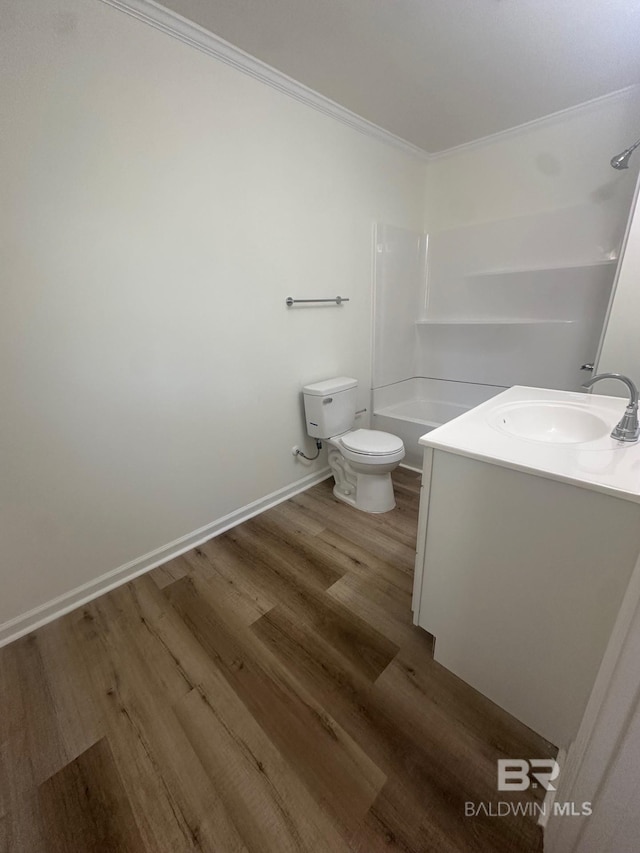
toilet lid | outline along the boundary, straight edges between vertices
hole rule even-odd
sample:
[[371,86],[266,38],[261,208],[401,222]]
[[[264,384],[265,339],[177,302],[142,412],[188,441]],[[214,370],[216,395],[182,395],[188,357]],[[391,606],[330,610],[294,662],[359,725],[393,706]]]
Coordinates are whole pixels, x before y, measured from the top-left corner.
[[354,452],[371,455],[385,455],[394,453],[403,449],[403,443],[401,439],[394,435],[381,431],[365,429],[360,429],[349,433],[341,439],[343,445],[348,449]]

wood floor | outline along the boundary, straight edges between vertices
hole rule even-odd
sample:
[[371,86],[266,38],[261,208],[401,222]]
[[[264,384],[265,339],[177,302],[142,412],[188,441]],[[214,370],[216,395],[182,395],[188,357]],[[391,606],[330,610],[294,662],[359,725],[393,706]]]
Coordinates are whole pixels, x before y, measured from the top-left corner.
[[[496,791],[496,758],[552,756],[554,748],[432,661],[430,636],[411,625],[410,604],[419,486],[418,475],[399,469],[396,479],[397,510],[380,516],[366,515],[334,500],[329,480],[59,620],[0,650],[0,850],[9,853],[111,853],[180,853],[184,851],[317,851],[321,853],[396,851],[523,853],[543,850],[535,817],[465,817],[465,804],[510,799]],[[539,794],[517,795],[525,803]]]

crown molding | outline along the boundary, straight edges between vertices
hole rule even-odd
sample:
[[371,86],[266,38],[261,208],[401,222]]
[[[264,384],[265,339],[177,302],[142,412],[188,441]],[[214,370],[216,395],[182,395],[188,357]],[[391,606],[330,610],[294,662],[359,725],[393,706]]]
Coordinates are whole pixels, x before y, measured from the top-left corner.
[[254,57],[211,32],[152,0],[100,0],[100,2],[119,10],[144,23],[216,59],[335,120],[367,136],[425,162],[431,162],[485,147],[522,134],[584,114],[607,104],[640,95],[640,85],[633,85],[484,137],[434,153],[430,153],[373,123]]
[[640,85],[633,85],[598,97],[530,121],[478,139],[434,153],[429,154],[428,160],[433,161],[442,159],[485,147],[524,133],[550,126],[570,118],[586,114],[607,104],[640,96]]
[[354,113],[319,93],[298,82],[207,30],[152,0],[100,0],[105,4],[115,8],[148,25],[246,74],[280,92],[316,110],[365,135],[398,149],[415,158],[426,161],[431,157],[427,152]]

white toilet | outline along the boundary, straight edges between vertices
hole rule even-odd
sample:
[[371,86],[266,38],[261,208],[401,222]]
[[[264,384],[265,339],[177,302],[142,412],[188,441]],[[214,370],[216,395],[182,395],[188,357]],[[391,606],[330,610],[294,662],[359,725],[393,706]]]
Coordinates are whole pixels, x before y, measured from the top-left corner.
[[389,433],[366,429],[352,429],[356,412],[357,380],[349,377],[338,377],[305,386],[303,391],[307,431],[311,437],[328,441],[329,445],[328,461],[335,479],[334,494],[337,498],[361,510],[371,513],[384,513],[396,507],[391,474],[405,456],[405,449],[401,439]]

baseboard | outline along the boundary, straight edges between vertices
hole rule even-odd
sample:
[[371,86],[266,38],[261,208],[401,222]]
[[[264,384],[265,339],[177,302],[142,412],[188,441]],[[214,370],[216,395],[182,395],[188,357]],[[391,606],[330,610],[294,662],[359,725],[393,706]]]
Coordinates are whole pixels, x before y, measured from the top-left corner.
[[422,468],[415,467],[404,463],[400,463],[399,467],[404,468],[413,472],[421,474],[422,472]]
[[78,587],[0,625],[0,647],[5,645],[62,616],[107,592],[186,552],[208,540],[329,478],[331,473],[329,468],[324,468],[249,504],[209,524]]

